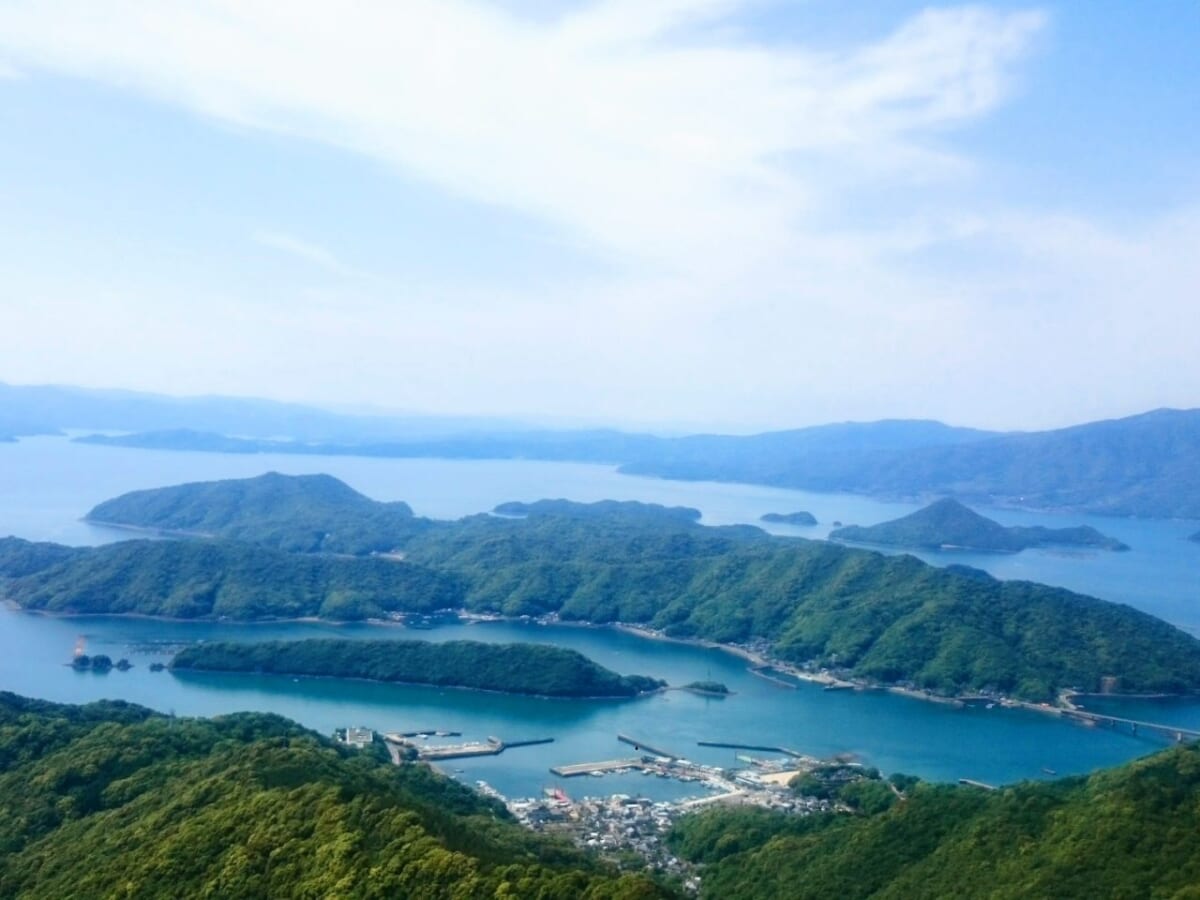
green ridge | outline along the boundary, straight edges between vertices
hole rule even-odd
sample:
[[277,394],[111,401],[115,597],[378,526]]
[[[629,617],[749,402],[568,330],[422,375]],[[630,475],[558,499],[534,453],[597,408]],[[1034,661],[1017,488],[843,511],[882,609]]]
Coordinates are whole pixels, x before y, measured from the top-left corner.
[[514,898],[643,900],[669,895],[642,876],[618,876],[567,845],[535,835],[512,823],[503,807],[422,766],[392,767],[382,750],[351,753],[276,715],[240,714],[208,720],[168,718],[122,702],[64,706],[0,694],[0,896],[15,898],[70,897],[195,897]]
[[969,787],[920,784],[909,788],[907,798],[874,815],[797,818],[762,812],[715,811],[681,819],[670,836],[674,849],[684,857],[705,862],[702,897],[728,900],[800,900],[824,898],[898,900],[913,898],[1144,897],[1194,897],[1200,881],[1196,836],[1200,831],[1200,748],[1190,744],[1091,775],[1045,783],[1025,783],[991,792]]

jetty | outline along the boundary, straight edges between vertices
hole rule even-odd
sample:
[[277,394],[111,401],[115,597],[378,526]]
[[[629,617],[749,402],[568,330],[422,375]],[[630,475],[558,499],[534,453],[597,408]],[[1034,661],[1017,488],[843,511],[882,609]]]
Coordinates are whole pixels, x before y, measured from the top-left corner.
[[723,742],[703,741],[697,741],[698,746],[716,748],[778,753],[798,759],[806,758],[806,754],[786,747]]
[[959,784],[962,785],[972,787],[988,791],[995,791],[998,789],[994,786],[977,780],[965,778],[959,778]]
[[634,747],[635,750],[641,750],[653,755],[674,760],[682,758],[677,754],[653,746],[646,742],[618,732],[617,737],[618,741],[625,743]]
[[797,689],[797,685],[782,678],[775,674],[768,674],[779,671],[768,665],[760,665],[747,667],[748,672],[781,687],[789,689]]

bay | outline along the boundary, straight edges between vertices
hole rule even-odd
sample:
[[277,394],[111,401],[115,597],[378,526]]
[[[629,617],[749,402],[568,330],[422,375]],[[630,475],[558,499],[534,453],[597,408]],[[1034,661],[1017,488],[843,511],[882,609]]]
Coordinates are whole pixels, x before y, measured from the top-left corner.
[[[624,757],[633,749],[615,741],[619,731],[698,761],[732,765],[734,751],[696,746],[700,740],[787,746],[819,757],[848,752],[886,772],[904,771],[940,781],[968,778],[994,783],[1088,771],[1124,761],[1166,745],[1161,739],[1076,726],[1033,711],[958,709],[873,692],[827,692],[814,685],[785,689],[748,673],[743,660],[719,650],[649,640],[611,629],[446,621],[427,631],[368,625],[194,623],[111,617],[53,618],[6,610],[0,613],[0,688],[66,703],[116,697],[182,715],[211,715],[247,709],[280,713],[323,732],[359,723],[381,730],[456,730],[469,740],[554,737],[553,744],[510,750],[499,756],[448,762],[444,767],[468,781],[482,778],[510,796],[532,795],[553,782],[549,766]],[[811,510],[822,524],[814,528],[775,527],[775,533],[822,538],[837,520],[869,525],[916,508],[849,495],[826,495],[753,486],[626,477],[605,466],[523,461],[396,460],[160,452],[73,444],[57,436],[0,445],[0,533],[75,544],[97,544],[129,536],[79,521],[94,504],[125,491],[190,481],[252,476],[270,470],[297,474],[327,471],[377,500],[407,499],[418,513],[444,519],[484,511],[503,501],[563,497],[574,500],[629,499],[698,507],[707,524],[755,523],[765,511]],[[150,673],[148,664],[186,642],[328,636],[541,641],[569,646],[618,671],[663,677],[675,685],[712,677],[737,692],[724,700],[675,691],[633,701],[567,701],[361,682],[238,675]],[[1057,584],[1133,605],[1196,630],[1199,549],[1183,540],[1198,524],[983,510],[1006,524],[1091,524],[1133,546],[1129,553],[919,554],[935,564],[964,563],[1006,576]],[[561,781],[570,794],[622,791],[669,798],[693,787],[637,775]],[[1123,713],[1200,729],[1200,706],[1193,702],[1164,705],[1120,700]],[[131,672],[80,673],[66,665],[80,637],[90,652],[131,658]]]

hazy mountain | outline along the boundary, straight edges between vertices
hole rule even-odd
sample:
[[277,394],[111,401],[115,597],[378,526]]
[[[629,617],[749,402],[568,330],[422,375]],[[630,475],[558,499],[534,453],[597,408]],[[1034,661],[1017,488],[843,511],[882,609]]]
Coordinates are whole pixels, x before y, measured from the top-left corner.
[[517,423],[499,419],[393,415],[344,415],[309,406],[250,398],[213,396],[181,397],[121,390],[99,390],[57,385],[20,386],[0,383],[0,434],[16,435],[58,432],[65,429],[127,431],[181,429],[258,437],[284,437],[297,440],[354,441],[426,438],[483,430],[519,430]]
[[623,467],[625,471],[674,478],[731,480],[821,491],[851,491],[880,496],[949,495],[978,502],[1014,504],[1034,508],[1061,508],[1117,515],[1200,518],[1200,410],[1163,410],[1120,419],[1090,423],[1051,431],[991,436],[976,434],[932,445],[807,454],[766,454],[760,447],[775,445],[778,439],[766,435],[746,440],[724,456],[644,459]]

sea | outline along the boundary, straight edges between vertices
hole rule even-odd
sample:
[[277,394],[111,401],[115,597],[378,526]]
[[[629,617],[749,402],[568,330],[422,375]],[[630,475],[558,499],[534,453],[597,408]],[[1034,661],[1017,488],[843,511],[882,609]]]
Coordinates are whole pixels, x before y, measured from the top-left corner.
[[[462,736],[431,741],[554,740],[492,756],[441,762],[442,770],[471,784],[482,780],[509,797],[534,796],[553,786],[575,796],[620,793],[670,799],[701,791],[697,785],[637,774],[558,779],[550,767],[634,756],[617,734],[694,761],[732,767],[740,754],[771,757],[772,753],[700,746],[700,742],[776,746],[817,757],[844,755],[888,773],[902,772],[941,782],[966,778],[992,784],[1086,773],[1167,747],[1169,737],[1075,725],[1044,713],[993,706],[961,709],[873,691],[827,691],[815,684],[778,685],[749,671],[744,659],[721,650],[650,639],[611,628],[437,619],[420,629],[370,624],[181,622],[119,617],[53,617],[0,608],[0,689],[61,702],[122,699],[181,716],[216,715],[245,710],[279,713],[323,733],[358,724],[380,731],[460,731]],[[911,512],[917,505],[738,484],[675,481],[627,476],[608,466],[534,461],[461,461],[193,453],[84,445],[54,435],[0,444],[0,535],[90,546],[129,538],[128,533],[91,525],[81,519],[95,504],[129,490],[277,472],[331,474],[377,500],[406,500],[419,515],[448,519],[483,512],[506,500],[635,500],[699,508],[706,525],[757,523],[764,512],[812,511],[820,524],[810,527],[768,526],[773,533],[804,539],[823,539],[835,523],[869,525]],[[558,700],[449,689],[277,676],[152,672],[149,665],[196,641],[303,638],[315,636],[386,639],[533,641],[572,647],[615,671],[656,676],[676,685],[698,680],[721,680],[733,693],[722,699],[675,691],[624,701]],[[1200,546],[1185,540],[1200,523],[979,508],[1004,524],[1089,525],[1130,545],[1130,552],[1027,550],[1016,555],[949,551],[915,554],[935,565],[966,564],[1003,578],[1039,581],[1134,606],[1200,635]],[[1087,700],[1094,711],[1200,730],[1200,700]],[[73,670],[68,664],[81,641],[87,652],[129,658],[133,669],[103,673]]]

